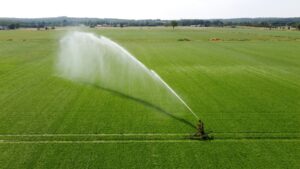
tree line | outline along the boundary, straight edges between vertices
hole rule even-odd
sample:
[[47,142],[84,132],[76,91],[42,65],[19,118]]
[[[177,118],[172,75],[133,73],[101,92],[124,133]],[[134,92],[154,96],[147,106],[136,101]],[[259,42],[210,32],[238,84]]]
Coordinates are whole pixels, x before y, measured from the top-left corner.
[[32,19],[22,18],[0,18],[0,28],[12,29],[23,28],[53,28],[57,26],[76,26],[83,25],[91,27],[100,26],[120,27],[131,26],[172,26],[173,28],[176,26],[184,26],[207,27],[217,27],[232,26],[230,27],[242,26],[261,27],[276,28],[281,27],[296,28],[300,30],[300,17],[294,18],[249,18],[227,19],[213,19],[209,20],[195,19],[167,20],[153,19],[138,20],[120,19],[102,18],[104,19],[96,18],[82,18],[60,17],[53,18],[36,18]]

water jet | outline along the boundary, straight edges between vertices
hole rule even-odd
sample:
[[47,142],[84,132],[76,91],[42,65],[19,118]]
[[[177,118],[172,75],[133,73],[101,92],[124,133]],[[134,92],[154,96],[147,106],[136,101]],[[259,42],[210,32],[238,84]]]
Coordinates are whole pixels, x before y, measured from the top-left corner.
[[60,51],[57,62],[56,69],[59,76],[72,80],[83,82],[99,86],[134,98],[148,102],[169,112],[183,111],[178,108],[180,104],[182,106],[198,120],[199,118],[181,97],[154,71],[148,68],[125,49],[113,41],[103,36],[97,36],[91,33],[79,32],[76,31],[67,33],[60,41]]

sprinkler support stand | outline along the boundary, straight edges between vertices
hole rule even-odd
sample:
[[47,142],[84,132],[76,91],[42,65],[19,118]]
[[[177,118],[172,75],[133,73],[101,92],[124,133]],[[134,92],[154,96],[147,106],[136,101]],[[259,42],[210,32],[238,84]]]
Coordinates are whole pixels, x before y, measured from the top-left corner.
[[197,131],[194,135],[193,138],[196,139],[200,139],[205,140],[209,139],[208,135],[205,133],[204,126],[204,124],[200,119],[197,125]]

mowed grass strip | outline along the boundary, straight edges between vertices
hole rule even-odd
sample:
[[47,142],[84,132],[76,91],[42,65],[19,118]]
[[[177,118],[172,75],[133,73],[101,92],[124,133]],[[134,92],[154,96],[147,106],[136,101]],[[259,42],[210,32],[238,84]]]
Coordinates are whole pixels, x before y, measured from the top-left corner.
[[0,144],[1,153],[0,160],[2,168],[34,168],[38,169],[43,168],[112,168],[262,168],[299,168],[299,156],[297,147],[299,142],[293,141],[263,140],[265,141],[233,140],[211,142],[201,142],[197,141],[187,142],[148,142],[118,143],[114,142],[101,144],[99,143],[88,143],[48,144],[39,143],[37,144]]

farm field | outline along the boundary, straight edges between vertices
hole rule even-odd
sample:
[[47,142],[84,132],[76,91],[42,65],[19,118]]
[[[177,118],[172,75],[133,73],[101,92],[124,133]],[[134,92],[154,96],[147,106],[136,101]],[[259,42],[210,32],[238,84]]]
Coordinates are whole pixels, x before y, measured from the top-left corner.
[[300,168],[300,31],[283,31],[248,28],[175,28],[148,28],[112,28],[85,30],[110,38],[124,47],[140,61],[158,73],[187,103],[204,122],[206,129],[213,140],[207,141],[191,140],[186,138],[196,132],[195,126],[197,122],[192,115],[187,112],[169,115],[155,108],[106,90],[90,85],[72,82],[56,76],[54,68],[59,46],[59,40],[67,31],[63,30],[41,31],[30,30],[0,31],[0,168],[203,168]]

